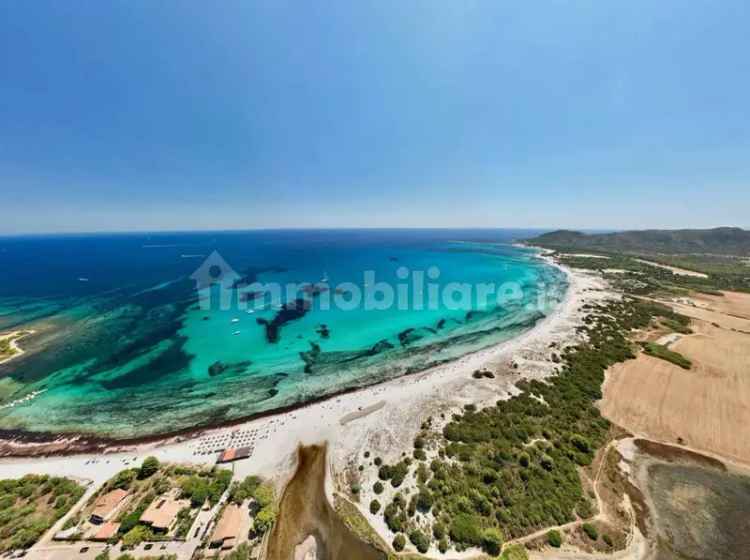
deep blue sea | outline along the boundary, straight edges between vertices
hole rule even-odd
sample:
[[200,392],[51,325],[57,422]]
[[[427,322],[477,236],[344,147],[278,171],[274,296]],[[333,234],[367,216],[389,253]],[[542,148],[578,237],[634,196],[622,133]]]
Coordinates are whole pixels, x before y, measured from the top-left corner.
[[536,258],[533,252],[510,244],[539,232],[526,230],[278,230],[270,231],[0,237],[0,332],[31,328],[36,332],[21,341],[25,354],[0,366],[0,429],[61,433],[87,433],[119,438],[138,437],[235,420],[412,373],[508,339],[531,328],[561,301],[566,287],[564,275]]

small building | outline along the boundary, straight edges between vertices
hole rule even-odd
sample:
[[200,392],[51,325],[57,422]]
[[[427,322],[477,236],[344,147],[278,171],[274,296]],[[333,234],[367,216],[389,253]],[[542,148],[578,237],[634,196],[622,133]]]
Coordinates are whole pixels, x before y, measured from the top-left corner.
[[96,541],[104,542],[109,540],[113,537],[117,535],[120,525],[120,523],[113,522],[109,521],[101,525],[97,532],[91,537],[91,540]]
[[226,463],[247,458],[252,454],[252,447],[240,447],[238,448],[228,448],[224,450],[218,458],[217,463]]
[[76,540],[79,535],[79,526],[74,526],[67,529],[59,530],[61,531],[56,532],[53,538],[54,540],[59,541]]
[[115,489],[98,497],[96,501],[90,517],[90,521],[95,524],[101,524],[108,520],[113,514],[124,500],[129,496],[128,492],[122,489]]
[[238,540],[242,518],[241,508],[235,504],[228,504],[225,508],[219,521],[211,537],[210,544],[210,548],[220,548],[223,550],[228,550],[234,547]]
[[156,532],[166,533],[171,529],[175,522],[179,513],[182,509],[190,506],[189,500],[180,500],[176,499],[172,496],[161,496],[153,501],[140,517],[140,522],[150,526]]

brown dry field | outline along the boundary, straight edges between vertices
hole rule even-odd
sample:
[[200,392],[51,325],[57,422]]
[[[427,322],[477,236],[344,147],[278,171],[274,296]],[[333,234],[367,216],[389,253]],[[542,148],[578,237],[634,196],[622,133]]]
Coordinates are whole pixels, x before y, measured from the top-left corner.
[[726,313],[739,317],[750,319],[750,294],[734,292],[722,292],[724,297],[704,294],[699,294],[692,298],[700,302],[705,302],[709,308],[719,312]]
[[[750,438],[744,437],[750,421],[750,335],[727,329],[736,328],[750,332],[750,322],[722,313],[706,311],[680,305],[675,310],[699,319],[692,321],[691,328],[696,332],[674,343],[671,348],[692,360],[693,366],[689,372],[663,360],[642,354],[637,359],[615,365],[608,371],[600,406],[604,416],[631,432],[665,442],[678,442],[678,438],[689,447],[719,455],[744,464],[750,464]],[[740,294],[738,298],[733,296],[712,304],[712,309],[720,308],[733,315],[743,314],[743,305],[750,305],[750,295]],[[738,326],[736,321],[744,321],[747,325]],[[710,323],[716,323],[726,328],[717,328]]]
[[664,303],[671,306],[674,310],[690,317],[718,324],[725,328],[750,332],[750,294],[731,292],[722,292],[724,296],[716,296],[705,294],[696,294],[690,298],[694,305],[665,301]]

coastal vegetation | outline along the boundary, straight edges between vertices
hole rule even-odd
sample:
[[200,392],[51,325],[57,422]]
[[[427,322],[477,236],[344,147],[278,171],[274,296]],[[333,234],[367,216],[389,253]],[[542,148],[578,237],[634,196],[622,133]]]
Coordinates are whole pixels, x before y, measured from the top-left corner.
[[689,370],[692,365],[691,361],[680,353],[671,350],[663,345],[652,342],[643,342],[642,345],[645,353],[649,355],[672,363],[684,369]]
[[[436,429],[434,420],[426,421],[414,443],[415,450],[428,451],[428,458],[407,457],[394,464],[382,464],[378,470],[378,478],[398,490],[382,511],[384,521],[396,539],[402,534],[417,550],[425,550],[431,543],[440,550],[478,548],[495,557],[499,553],[505,540],[518,538],[548,527],[553,527],[594,515],[593,507],[581,484],[579,469],[590,464],[596,451],[605,442],[610,425],[600,414],[595,402],[600,399],[605,370],[611,365],[636,357],[637,346],[627,338],[631,330],[643,328],[658,320],[669,320],[680,326],[688,325],[688,319],[661,305],[631,297],[618,301],[589,305],[581,330],[585,341],[561,351],[557,373],[545,382],[534,380],[517,383],[520,394],[482,409],[470,405],[444,422],[443,429]],[[552,530],[548,536],[551,546],[563,537]],[[401,490],[413,478],[415,491]]]
[[272,484],[265,482],[259,477],[251,475],[247,477],[241,482],[234,482],[230,488],[229,495],[229,500],[240,505],[247,500],[253,500],[253,505],[252,509],[255,513],[253,527],[257,535],[263,535],[272,527],[275,522],[277,515],[277,511],[274,488]]
[[[722,290],[750,292],[750,265],[747,258],[750,253],[750,232],[736,228],[719,228],[715,230],[686,230],[682,232],[624,232],[616,234],[587,235],[576,232],[561,231],[548,233],[527,241],[531,244],[560,252],[560,261],[568,266],[604,271],[618,285],[633,293],[650,294],[691,290],[713,293]],[[664,267],[675,267],[682,270],[681,274]]]
[[736,227],[722,227],[713,229],[695,230],[661,230],[629,231],[599,234],[586,234],[576,231],[560,230],[540,235],[530,241],[536,244],[562,250],[606,251],[622,254],[649,254],[682,256],[689,255],[750,256],[750,232]]
[[58,520],[64,516],[78,501],[84,493],[84,488],[70,479],[43,475],[28,475],[20,479],[0,480],[0,552],[29,548]]

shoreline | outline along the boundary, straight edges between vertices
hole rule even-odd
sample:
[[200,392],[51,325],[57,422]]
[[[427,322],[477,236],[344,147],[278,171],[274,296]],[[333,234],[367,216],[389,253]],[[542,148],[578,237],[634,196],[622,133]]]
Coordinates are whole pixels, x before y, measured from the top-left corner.
[[[291,404],[233,419],[150,435],[122,438],[79,432],[62,433],[8,429],[0,428],[0,459],[4,458],[46,456],[62,456],[96,452],[122,452],[144,445],[185,441],[198,438],[207,433],[241,426],[258,421],[297,412],[331,400],[366,391],[401,380],[420,376],[439,369],[444,368],[478,354],[485,354],[499,349],[522,338],[536,330],[557,313],[564,303],[564,300],[553,312],[541,319],[529,330],[507,340],[432,366],[423,370],[408,372],[394,379],[344,388],[326,395],[313,397],[305,401]],[[347,420],[344,424],[357,419],[366,410],[351,412],[352,420]],[[65,445],[66,449],[52,450],[40,448],[45,445],[56,446]],[[8,452],[8,447],[19,447],[18,453]],[[372,406],[379,409],[383,406],[381,401]]]
[[[343,473],[352,456],[369,446],[374,452],[381,449],[384,460],[391,454],[396,455],[411,441],[419,428],[420,420],[437,408],[446,410],[471,402],[481,405],[513,393],[515,384],[523,378],[543,378],[549,375],[554,364],[545,358],[551,353],[550,343],[567,345],[576,343],[576,327],[580,324],[581,306],[591,299],[609,297],[606,285],[599,276],[564,269],[568,279],[568,292],[555,310],[528,331],[509,340],[428,369],[364,388],[356,388],[285,410],[276,410],[251,419],[241,420],[217,426],[194,428],[179,433],[138,439],[127,442],[82,436],[42,434],[23,434],[11,431],[1,432],[4,455],[0,460],[0,477],[14,476],[43,471],[80,475],[95,470],[87,465],[93,460],[99,463],[95,473],[103,482],[136,457],[154,455],[161,460],[181,463],[214,464],[216,454],[200,455],[197,451],[201,438],[241,430],[255,430],[259,435],[253,456],[234,464],[236,472],[247,474],[265,474],[279,481],[294,464],[294,455],[298,445],[329,441],[330,461],[337,475]],[[472,378],[473,370],[489,367],[499,372],[496,379],[478,380]],[[523,363],[524,375],[517,373],[513,367],[514,362]],[[352,419],[342,425],[342,418]]]
[[[417,393],[404,390],[383,411],[353,423],[331,443],[330,468],[335,477],[326,488],[332,501],[335,489],[347,494],[351,475],[357,476],[358,465],[367,465],[372,461],[364,458],[366,452],[388,464],[399,461],[403,450],[410,450],[423,422],[432,417],[434,428],[438,430],[450,420],[452,413],[459,411],[468,403],[481,408],[510,397],[518,392],[515,386],[519,381],[532,379],[543,380],[555,374],[557,366],[551,355],[580,342],[583,337],[577,331],[586,312],[583,307],[589,304],[619,297],[598,274],[565,268],[546,255],[538,255],[565,272],[569,282],[569,289],[562,303],[533,329],[482,354],[471,357],[449,371],[447,378],[438,371],[424,380],[424,387]],[[407,480],[397,489],[386,488],[382,494],[375,494],[372,486],[378,479],[377,468],[365,468],[356,479],[360,489],[356,506],[360,514],[384,541],[389,542],[393,536],[381,515],[373,515],[367,506],[372,498],[386,504],[396,493],[416,489],[414,480]],[[491,379],[472,379],[472,371],[484,368],[490,369],[496,376]],[[476,558],[478,550],[469,550],[450,558]],[[425,558],[444,558],[434,549],[430,549]]]
[[[550,255],[551,251],[538,247],[516,243],[512,245],[536,251],[535,258],[564,273],[567,289],[564,298],[550,314],[541,318],[528,330],[509,339],[421,370],[405,373],[397,378],[343,388],[325,395],[316,396],[306,400],[228,420],[207,423],[161,433],[122,438],[93,433],[36,431],[0,428],[0,458],[52,456],[65,456],[89,453],[108,453],[125,452],[146,445],[178,443],[199,438],[205,434],[226,429],[236,428],[255,422],[301,411],[323,403],[413,377],[418,377],[433,371],[459,363],[474,355],[486,355],[524,338],[541,327],[561,311],[570,295],[573,271],[555,261]],[[33,335],[35,331],[15,331],[28,333]],[[21,354],[15,354],[11,359]]]

